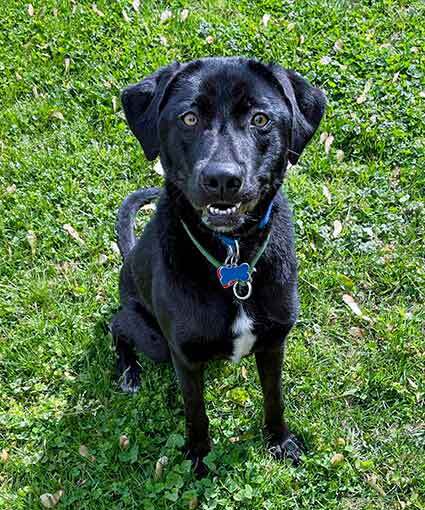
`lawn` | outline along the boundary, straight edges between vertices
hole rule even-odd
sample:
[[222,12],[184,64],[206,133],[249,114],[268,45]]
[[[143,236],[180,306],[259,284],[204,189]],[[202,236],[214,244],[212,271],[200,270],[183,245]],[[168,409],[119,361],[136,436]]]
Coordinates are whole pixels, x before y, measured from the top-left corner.
[[[422,1],[386,0],[215,0],[156,2],[152,0],[80,1],[34,0],[32,5],[22,1],[0,0],[0,509],[17,510],[42,509],[41,496],[50,493],[59,498],[56,508],[99,510],[124,509],[310,509],[425,509],[425,492],[424,198],[425,190],[425,5]],[[309,449],[300,468],[274,461],[265,453],[261,430],[261,393],[253,359],[245,358],[240,365],[213,363],[208,370],[206,399],[215,447],[207,459],[212,473],[202,481],[195,480],[181,451],[184,429],[182,403],[171,368],[141,360],[144,381],[136,396],[120,394],[114,380],[114,352],[104,327],[118,303],[118,274],[121,262],[114,243],[115,213],[126,194],[142,186],[161,185],[161,177],[147,161],[125,123],[119,100],[120,89],[175,59],[185,61],[204,55],[249,55],[296,69],[327,92],[329,106],[322,127],[296,167],[291,168],[284,187],[294,210],[300,273],[301,316],[288,341],[284,380],[287,419],[293,430],[302,436]],[[155,465],[163,455],[169,459],[162,471]]]

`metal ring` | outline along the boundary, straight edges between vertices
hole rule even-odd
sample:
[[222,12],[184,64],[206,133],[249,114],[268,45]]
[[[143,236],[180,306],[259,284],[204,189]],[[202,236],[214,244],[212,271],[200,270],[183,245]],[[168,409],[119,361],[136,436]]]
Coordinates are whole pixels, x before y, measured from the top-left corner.
[[[237,281],[233,286],[233,292],[236,298],[240,300],[248,300],[252,293],[252,286],[251,282],[244,282],[241,284],[241,282]],[[247,287],[247,293],[244,295],[239,295],[238,292],[237,288],[239,285],[244,285],[242,286]]]
[[235,254],[233,249],[231,245],[227,245],[227,255],[224,264],[227,265],[232,264],[232,260]]
[[235,254],[237,261],[236,259],[236,264],[239,261],[240,255],[239,243],[238,240],[235,239],[234,241],[236,250],[236,254]]

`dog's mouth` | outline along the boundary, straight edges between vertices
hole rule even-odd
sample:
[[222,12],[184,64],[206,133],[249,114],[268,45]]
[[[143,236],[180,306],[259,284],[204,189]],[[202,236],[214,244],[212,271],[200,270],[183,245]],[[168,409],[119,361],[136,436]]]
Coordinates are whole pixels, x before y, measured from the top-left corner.
[[205,225],[214,230],[225,232],[229,232],[238,228],[243,222],[244,213],[246,212],[246,204],[242,204],[242,202],[232,204],[232,203],[221,202],[219,203],[215,203],[209,204],[202,209],[202,220]]

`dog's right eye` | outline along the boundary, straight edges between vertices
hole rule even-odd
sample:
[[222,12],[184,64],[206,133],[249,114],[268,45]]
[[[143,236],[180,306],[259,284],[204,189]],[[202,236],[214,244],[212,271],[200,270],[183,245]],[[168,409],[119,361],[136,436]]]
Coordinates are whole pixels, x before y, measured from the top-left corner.
[[186,126],[192,127],[195,126],[198,122],[198,117],[192,112],[187,112],[181,117]]

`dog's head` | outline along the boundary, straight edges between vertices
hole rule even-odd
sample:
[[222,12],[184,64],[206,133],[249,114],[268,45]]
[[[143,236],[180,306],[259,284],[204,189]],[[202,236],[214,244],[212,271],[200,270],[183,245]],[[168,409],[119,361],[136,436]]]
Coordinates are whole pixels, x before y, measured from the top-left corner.
[[257,219],[281,185],[288,162],[295,164],[304,148],[315,132],[324,113],[325,95],[318,89],[313,87],[299,75],[275,65],[268,65],[246,58],[206,58],[183,64],[175,63],[161,69],[136,85],[130,86],[123,91],[122,101],[129,126],[141,144],[147,158],[153,161],[159,154],[168,181],[180,190],[205,224],[211,229],[226,232],[236,231],[249,220]]

